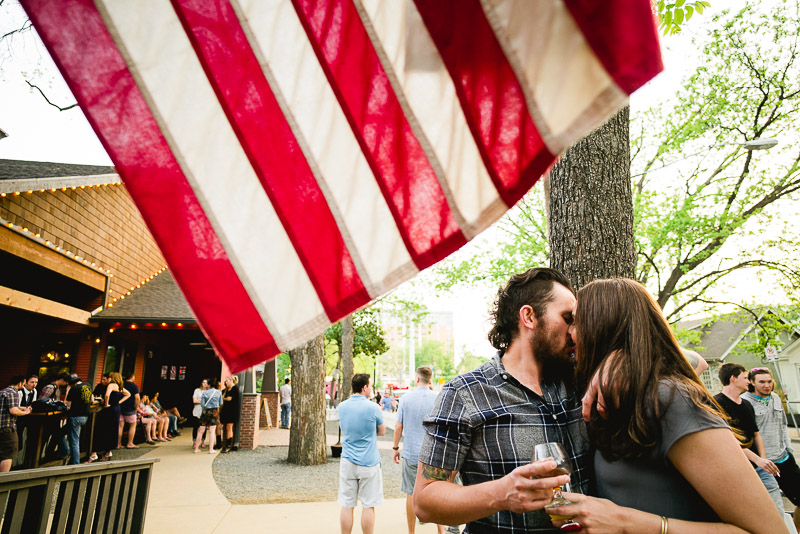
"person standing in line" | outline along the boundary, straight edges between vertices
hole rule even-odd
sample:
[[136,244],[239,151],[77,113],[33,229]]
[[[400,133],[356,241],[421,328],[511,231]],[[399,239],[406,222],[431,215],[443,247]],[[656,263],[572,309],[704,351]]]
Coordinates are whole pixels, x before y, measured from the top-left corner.
[[355,374],[352,380],[352,395],[338,406],[339,423],[342,433],[342,451],[340,463],[338,501],[342,508],[340,514],[340,526],[342,534],[350,534],[353,526],[353,511],[360,496],[362,505],[361,527],[363,534],[373,534],[375,515],[374,507],[383,503],[383,490],[381,464],[381,459],[377,444],[377,437],[385,435],[385,427],[382,413],[377,405],[369,400],[371,389],[369,374]]
[[220,413],[220,420],[224,428],[223,446],[220,452],[225,453],[234,450],[235,427],[238,426],[240,417],[240,392],[238,386],[238,378],[235,374],[225,379],[225,389],[223,392],[223,404]]
[[[38,375],[30,375],[19,392],[20,402],[20,407],[29,407],[37,398],[37,392],[36,387],[38,383]],[[25,433],[26,423],[24,418],[17,421],[17,429],[19,448],[23,453],[19,460],[23,465],[25,461],[24,451],[25,453],[25,442],[27,438],[27,433]]]
[[0,472],[6,472],[10,471],[11,466],[18,453],[18,438],[16,430],[17,417],[28,415],[31,411],[31,407],[21,407],[19,391],[23,388],[25,377],[18,375],[11,378],[10,385],[0,392]]
[[[409,534],[415,534],[416,518],[413,509],[413,501],[412,497],[416,478],[421,445],[425,433],[422,424],[423,418],[429,414],[433,409],[437,394],[431,390],[432,368],[428,366],[421,366],[416,369],[415,382],[415,389],[401,398],[399,402],[394,430],[393,455],[393,463],[402,463],[401,490],[407,495],[406,502],[406,509],[408,529]],[[437,534],[445,534],[445,525],[437,525]],[[400,441],[402,436],[404,439],[401,460]]]
[[[770,371],[766,368],[753,368],[748,376],[750,382],[749,391],[740,396],[753,406],[757,425],[764,443],[766,457],[775,464],[779,472],[776,478],[780,488],[788,499],[797,507],[800,503],[800,470],[793,455],[793,450],[788,432],[788,424],[781,400],[774,391],[774,381]],[[795,527],[800,530],[800,511],[796,508],[794,514]]]
[[[203,379],[200,386],[193,391],[193,406],[192,415],[193,419],[192,423],[193,427],[192,436],[192,445],[197,438],[197,432],[200,425],[200,417],[202,413],[202,409],[201,405],[203,392],[209,388],[208,379]],[[204,442],[201,438],[201,448],[205,446]]]
[[289,429],[291,409],[291,399],[292,389],[290,385],[290,379],[286,378],[283,386],[281,386],[279,390],[280,394],[281,426],[280,428]]
[[88,420],[89,408],[91,404],[92,390],[87,384],[83,383],[77,374],[73,373],[68,380],[70,388],[65,402],[69,405],[67,424],[67,435],[61,436],[60,443],[62,458],[71,465],[80,464],[80,437],[82,429]]
[[42,389],[41,393],[39,396],[40,399],[46,399],[51,398],[59,401],[59,390],[68,385],[69,373],[61,373]]
[[111,372],[103,374],[103,382],[105,386],[101,400],[102,410],[96,415],[94,433],[95,438],[94,449],[87,463],[98,461],[109,461],[112,457],[112,450],[118,446],[118,429],[120,417],[120,403],[130,398],[130,393],[124,389],[124,382],[120,373]]
[[125,447],[129,449],[135,449],[140,448],[134,444],[134,440],[137,422],[137,412],[141,399],[138,386],[134,382],[136,376],[132,372],[125,375],[124,389],[130,393],[130,397],[120,404],[120,409],[121,415],[119,423],[119,433],[118,448],[122,448],[122,442],[124,425],[128,423],[127,440]]
[[719,378],[724,390],[713,397],[730,418],[730,425],[741,433],[743,437],[742,447],[748,459],[754,466],[772,499],[783,517],[784,511],[783,499],[775,476],[780,475],[777,466],[770,460],[765,457],[765,449],[763,440],[758,430],[754,409],[750,403],[742,401],[741,395],[747,391],[749,385],[748,372],[742,365],[734,363],[726,363],[719,368]]
[[193,452],[199,454],[203,434],[207,427],[208,431],[208,450],[209,454],[213,454],[217,452],[214,448],[214,443],[216,427],[219,425],[219,410],[222,403],[222,394],[220,390],[220,384],[218,378],[212,378],[209,382],[209,388],[203,392],[201,399],[201,404],[202,412],[200,418],[200,424],[197,434],[197,438],[194,443]]

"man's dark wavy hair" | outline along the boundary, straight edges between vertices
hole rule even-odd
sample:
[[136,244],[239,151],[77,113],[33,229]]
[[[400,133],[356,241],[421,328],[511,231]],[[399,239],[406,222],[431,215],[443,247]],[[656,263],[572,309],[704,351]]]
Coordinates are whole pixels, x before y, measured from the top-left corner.
[[506,286],[499,290],[493,308],[490,313],[494,324],[488,335],[489,341],[495,348],[504,353],[508,348],[512,341],[519,333],[518,325],[519,317],[519,310],[526,305],[531,306],[537,319],[543,316],[548,303],[553,301],[553,284],[557,283],[574,292],[568,279],[559,271],[549,268],[537,267],[512,276]]

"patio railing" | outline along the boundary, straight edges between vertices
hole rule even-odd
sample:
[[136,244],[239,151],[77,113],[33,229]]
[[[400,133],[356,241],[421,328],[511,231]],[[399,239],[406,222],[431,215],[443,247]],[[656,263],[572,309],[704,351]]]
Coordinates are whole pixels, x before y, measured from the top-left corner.
[[143,532],[149,490],[153,465],[159,459],[138,459],[69,466],[33,469],[0,474],[0,512],[2,516],[1,534],[60,534],[65,533],[98,534],[112,533],[127,534],[139,534]]

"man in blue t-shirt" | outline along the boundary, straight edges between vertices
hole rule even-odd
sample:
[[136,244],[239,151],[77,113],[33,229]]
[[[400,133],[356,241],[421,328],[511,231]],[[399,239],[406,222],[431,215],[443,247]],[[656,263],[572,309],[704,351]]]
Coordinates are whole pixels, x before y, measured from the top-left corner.
[[118,447],[122,447],[122,441],[124,425],[128,423],[127,440],[126,448],[133,449],[139,448],[134,443],[134,439],[137,422],[137,410],[140,403],[140,394],[138,386],[134,383],[135,377],[134,373],[130,372],[125,376],[124,389],[130,393],[130,397],[120,405],[120,409],[121,415],[119,423],[119,438]]
[[340,517],[341,533],[350,534],[353,524],[353,510],[360,495],[362,506],[361,528],[364,533],[371,533],[374,527],[375,515],[374,507],[383,503],[382,471],[380,463],[381,459],[377,444],[377,437],[385,435],[385,427],[381,411],[377,404],[370,402],[371,388],[369,374],[355,374],[352,380],[352,396],[340,404],[337,411],[342,434],[342,453],[340,462],[339,503],[342,507]]

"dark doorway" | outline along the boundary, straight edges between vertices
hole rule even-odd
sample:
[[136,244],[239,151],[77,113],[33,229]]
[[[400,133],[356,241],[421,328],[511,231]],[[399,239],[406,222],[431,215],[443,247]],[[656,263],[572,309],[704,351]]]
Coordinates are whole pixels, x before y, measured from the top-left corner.
[[192,408],[192,394],[204,378],[220,377],[221,363],[200,333],[188,334],[173,332],[161,334],[157,342],[145,345],[145,369],[141,392],[152,397],[157,391],[162,406],[166,409],[176,406],[183,417],[190,417]]

